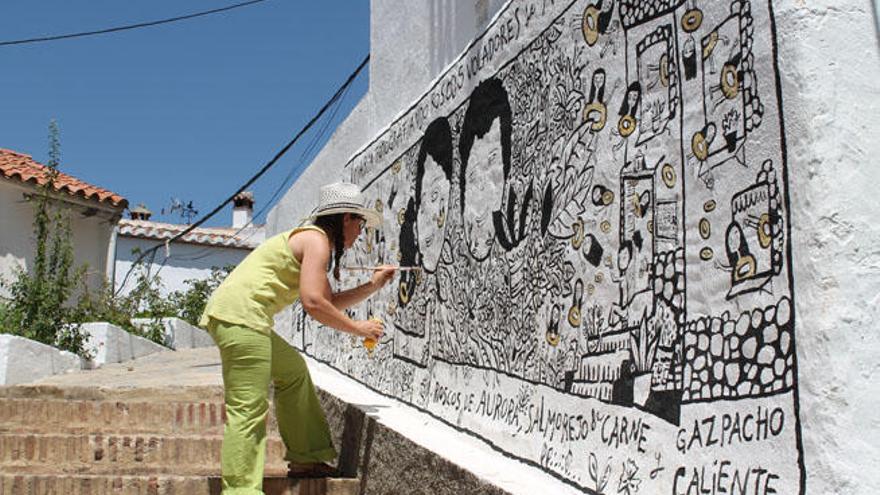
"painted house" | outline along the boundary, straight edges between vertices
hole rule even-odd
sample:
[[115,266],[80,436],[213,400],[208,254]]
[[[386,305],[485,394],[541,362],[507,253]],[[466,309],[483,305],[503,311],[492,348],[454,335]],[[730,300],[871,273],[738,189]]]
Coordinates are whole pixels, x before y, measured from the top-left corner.
[[131,271],[132,267],[141,254],[156,246],[162,246],[155,254],[144,260],[149,266],[150,274],[160,276],[162,294],[186,289],[185,280],[209,278],[213,267],[221,268],[230,265],[236,265],[264,239],[264,226],[253,224],[253,211],[254,199],[251,192],[243,192],[233,199],[233,219],[231,227],[198,227],[166,248],[163,246],[166,242],[187,229],[190,225],[159,222],[150,220],[152,213],[142,204],[130,210],[130,218],[120,220],[114,244],[111,248],[115,257],[113,280],[117,291],[121,294],[129,292],[135,285],[137,278],[137,270]]
[[[126,199],[111,191],[88,183],[63,172],[59,172],[52,186],[52,197],[56,205],[65,210],[70,218],[75,265],[88,265],[87,282],[91,289],[98,289],[112,269],[114,259],[108,250],[115,226],[128,204]],[[30,200],[48,180],[49,168],[33,159],[30,155],[7,149],[0,148],[0,276],[7,278],[13,275],[17,266],[26,269],[32,267],[34,252],[33,225],[34,217],[33,206]]]
[[[360,185],[368,202],[384,216],[382,230],[369,231],[346,254],[343,264],[368,265],[392,262],[420,266],[422,271],[405,273],[351,313],[354,318],[380,317],[387,330],[373,354],[353,352],[350,336],[324,329],[295,305],[276,327],[303,353],[555,477],[581,493],[740,493],[744,494],[877,493],[880,435],[876,422],[878,274],[876,212],[880,210],[877,128],[880,96],[877,34],[869,1],[851,0],[809,2],[769,0],[546,0],[401,2],[371,1],[370,90],[268,217],[269,235],[289,228],[315,205],[319,186],[342,178]],[[364,280],[356,272],[339,284],[346,288]]]

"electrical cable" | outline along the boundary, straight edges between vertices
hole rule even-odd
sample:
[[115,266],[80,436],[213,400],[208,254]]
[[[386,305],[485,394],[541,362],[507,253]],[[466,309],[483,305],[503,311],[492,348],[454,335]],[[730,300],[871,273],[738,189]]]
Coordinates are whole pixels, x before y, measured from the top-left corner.
[[[337,101],[367,64],[370,58],[368,53],[361,63],[318,112],[281,150],[254,175],[225,200],[206,215],[186,229],[167,240],[163,244],[155,246],[144,252],[133,264],[124,277],[120,287],[124,286],[133,270],[150,252],[154,252],[163,246],[167,246],[188,234],[219,212],[239,194],[244,191],[270,169],[299,139],[306,132],[314,125],[333,103]],[[114,296],[118,295],[119,291],[114,291]]]
[[263,2],[268,0],[250,0],[245,2],[224,7],[170,18],[105,29],[92,31],[25,39],[0,42],[0,47],[5,46],[17,45],[60,40],[105,34],[170,23],[218,13],[252,5]]
[[[264,206],[257,211],[248,222],[231,235],[234,237],[237,236],[246,229],[269,208],[274,205],[274,201],[281,192],[286,190],[291,180],[305,169],[308,165],[313,157],[311,154],[326,135],[344,101],[351,87],[350,85],[345,90],[333,108],[329,116],[315,135],[310,143],[302,153],[298,164],[294,165],[267,201]],[[206,247],[186,256],[171,256],[180,261],[196,261],[207,257],[213,254],[213,247]]]

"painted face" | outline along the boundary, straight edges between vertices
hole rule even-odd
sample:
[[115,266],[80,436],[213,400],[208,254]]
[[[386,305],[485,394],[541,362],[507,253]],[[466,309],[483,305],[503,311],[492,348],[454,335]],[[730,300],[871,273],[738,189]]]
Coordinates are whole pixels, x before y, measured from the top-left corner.
[[481,260],[486,259],[493,243],[495,234],[492,213],[501,208],[504,183],[502,151],[499,119],[495,119],[489,130],[482,138],[476,137],[472,146],[465,174],[465,203],[463,211],[463,221],[468,249],[474,259]]
[[627,94],[627,101],[629,108],[630,114],[634,114],[635,108],[634,108],[638,100],[639,92],[631,90]]
[[440,165],[435,162],[429,154],[425,160],[420,202],[416,220],[419,250],[422,256],[422,265],[428,272],[433,272],[436,268],[443,242],[446,225],[446,219],[450,189],[450,185]]
[[604,84],[605,80],[605,74],[601,72],[598,72],[593,75],[593,84],[598,88],[602,86]]
[[365,220],[358,215],[346,213],[344,217],[343,224],[343,233],[344,241],[343,243],[346,249],[351,248],[359,236],[365,224]]
[[625,272],[628,268],[630,263],[630,252],[628,248],[621,247],[618,254],[618,268],[621,272]]

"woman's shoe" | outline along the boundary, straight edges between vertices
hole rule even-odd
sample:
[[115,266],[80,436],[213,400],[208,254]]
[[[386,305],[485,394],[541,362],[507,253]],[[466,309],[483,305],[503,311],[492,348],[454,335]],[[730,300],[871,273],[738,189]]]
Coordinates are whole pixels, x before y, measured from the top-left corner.
[[288,477],[293,478],[316,478],[337,477],[339,474],[338,469],[323,462],[305,463],[290,462],[288,465]]

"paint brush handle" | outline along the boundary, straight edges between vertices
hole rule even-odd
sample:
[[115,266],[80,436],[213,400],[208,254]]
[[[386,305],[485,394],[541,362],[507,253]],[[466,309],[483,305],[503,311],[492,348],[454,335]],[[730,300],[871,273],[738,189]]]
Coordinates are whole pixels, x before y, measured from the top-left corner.
[[[343,269],[350,271],[376,271],[385,268],[381,266],[354,266],[352,267],[343,267]],[[394,268],[398,271],[419,271],[423,268],[415,266],[398,266]]]

